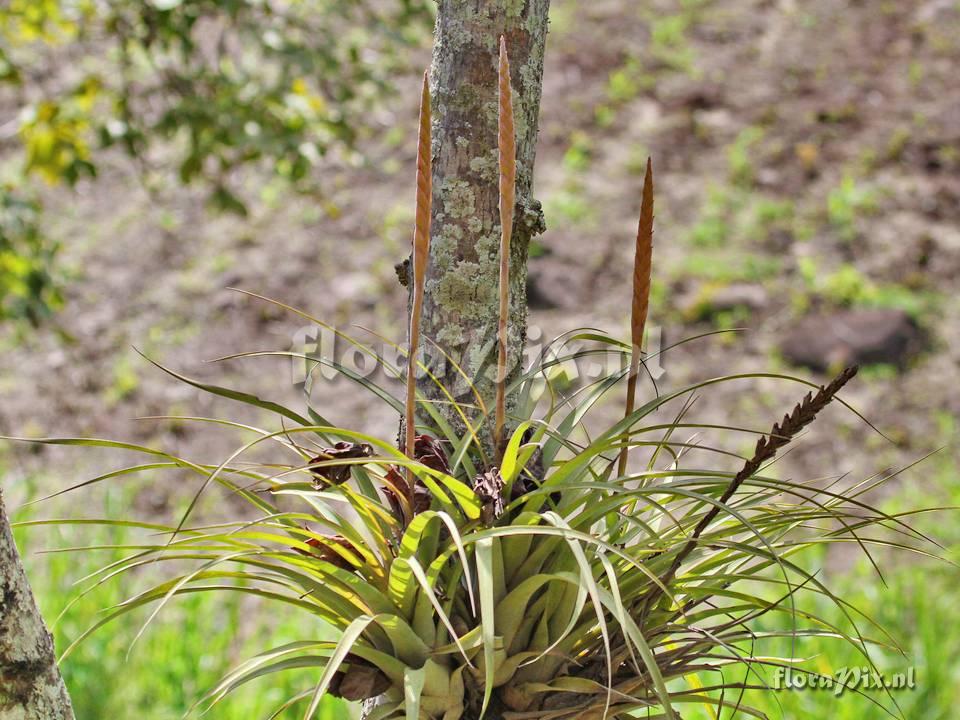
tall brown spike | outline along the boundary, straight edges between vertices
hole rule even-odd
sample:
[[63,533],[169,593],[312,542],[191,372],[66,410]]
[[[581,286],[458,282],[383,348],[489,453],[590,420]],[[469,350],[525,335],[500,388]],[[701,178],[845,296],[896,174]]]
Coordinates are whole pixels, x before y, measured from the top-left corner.
[[507,363],[510,251],[514,214],[516,179],[516,140],[510,72],[510,66],[505,37],[501,36],[499,64],[499,117],[498,126],[500,210],[501,228],[499,295],[498,348],[494,446],[495,452],[499,455],[503,449]]
[[[636,243],[633,279],[633,290],[631,324],[631,337],[632,345],[625,411],[626,418],[634,411],[637,382],[641,357],[641,347],[648,314],[652,269],[652,257],[654,214],[654,186],[652,161],[649,157],[643,186],[640,218]],[[618,463],[618,475],[623,476],[626,471],[629,447],[625,436]]]
[[[413,261],[412,294],[406,380],[405,425],[405,452],[410,458],[414,457],[416,398],[416,370],[424,292],[426,270],[429,252],[431,225],[432,193],[431,105],[428,73],[424,73],[420,112],[417,163],[417,185],[415,227],[413,241]],[[407,468],[408,500],[412,500],[414,481],[412,469]]]

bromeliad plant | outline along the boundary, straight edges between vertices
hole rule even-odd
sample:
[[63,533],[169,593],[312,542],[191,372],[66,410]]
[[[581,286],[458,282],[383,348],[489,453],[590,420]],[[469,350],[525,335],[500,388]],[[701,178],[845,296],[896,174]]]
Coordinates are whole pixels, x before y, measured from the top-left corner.
[[[680,718],[686,707],[703,705],[713,717],[764,716],[745,701],[746,690],[764,687],[766,669],[811,673],[793,659],[763,655],[765,641],[827,635],[869,652],[865,621],[802,563],[802,552],[833,543],[909,548],[926,541],[904,521],[869,506],[863,496],[888,478],[873,479],[844,488],[777,479],[768,468],[775,455],[832,402],[856,371],[852,367],[812,392],[767,433],[689,421],[692,395],[715,384],[760,377],[802,381],[767,373],[719,377],[635,403],[647,311],[653,234],[653,171],[648,164],[637,244],[631,344],[592,331],[560,338],[549,355],[508,382],[504,349],[514,153],[508,57],[501,47],[500,137],[503,298],[496,398],[474,397],[462,404],[447,393],[462,422],[457,429],[417,392],[414,376],[430,231],[430,97],[425,79],[421,112],[410,339],[406,368],[378,359],[386,373],[406,380],[406,401],[395,399],[385,387],[323,359],[394,409],[405,420],[401,446],[328,422],[312,408],[305,414],[253,396],[175,376],[213,394],[256,406],[279,417],[279,429],[261,429],[224,420],[196,419],[241,430],[254,436],[216,466],[147,448],[106,441],[50,439],[42,442],[95,445],[138,450],[151,456],[146,463],[100,476],[94,482],[141,472],[188,471],[201,483],[180,524],[166,529],[160,542],[132,547],[127,557],[104,568],[93,583],[126,576],[160,560],[175,568],[173,576],[113,608],[89,632],[128,612],[151,605],[150,620],[172,599],[187,593],[232,591],[251,594],[305,618],[303,639],[248,659],[208,692],[204,702],[214,704],[244,683],[289,670],[316,669],[311,683],[274,715],[300,704],[309,719],[327,693],[366,704],[367,717],[448,720],[519,718]],[[553,369],[570,360],[600,352],[622,357],[622,367],[563,399],[553,385]],[[253,515],[210,527],[191,522],[197,501],[214,484],[250,503]],[[678,437],[683,433],[713,431],[760,436],[749,458]],[[617,389],[626,374],[629,385],[624,417],[599,431],[589,418],[597,403]],[[827,596],[851,622],[847,629],[818,618],[803,601]],[[312,636],[313,618],[338,630],[335,642]],[[578,340],[592,340],[593,350],[565,350]],[[266,447],[274,450],[268,462],[248,459]]]

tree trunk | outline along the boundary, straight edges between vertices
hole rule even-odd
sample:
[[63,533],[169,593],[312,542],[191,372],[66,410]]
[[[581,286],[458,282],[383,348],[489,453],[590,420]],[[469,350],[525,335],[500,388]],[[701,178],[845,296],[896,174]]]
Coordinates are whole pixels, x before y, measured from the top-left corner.
[[46,628],[35,602],[16,549],[4,507],[3,494],[0,489],[0,720],[73,720],[74,716],[69,697],[56,663],[52,638]]
[[[508,329],[508,367],[512,377],[519,371],[526,334],[527,312],[526,290],[528,246],[531,238],[545,230],[540,204],[531,196],[550,0],[439,0],[430,82],[432,97],[432,214],[431,243],[420,336],[440,346],[441,354],[427,340],[419,346],[436,378],[456,399],[471,402],[471,382],[492,409],[496,377],[500,232],[498,145],[498,65],[500,36],[505,36],[510,57],[517,139],[517,187],[510,264],[510,313]],[[435,407],[453,427],[463,429],[461,420],[432,378],[418,378],[418,388],[429,399],[441,401]],[[505,712],[496,695],[483,720],[501,720]],[[368,717],[380,699],[364,702],[363,717]],[[484,435],[490,440],[493,422],[492,411]],[[471,710],[461,720],[476,720]]]
[[[508,366],[514,376],[519,368],[526,335],[526,299],[527,253],[530,239],[545,229],[539,203],[531,197],[548,18],[549,0],[440,0],[431,73],[433,100],[433,199],[431,247],[422,324],[423,336],[437,343],[470,377],[486,402],[492,406],[496,370],[500,232],[498,182],[497,103],[499,38],[505,35],[511,62],[517,132],[517,196],[511,255]],[[426,342],[421,349],[430,359],[437,377],[459,399],[467,399],[472,391],[460,372]],[[446,400],[431,379],[422,377],[419,388],[429,399]],[[459,418],[447,403],[436,406],[453,426],[463,428]]]

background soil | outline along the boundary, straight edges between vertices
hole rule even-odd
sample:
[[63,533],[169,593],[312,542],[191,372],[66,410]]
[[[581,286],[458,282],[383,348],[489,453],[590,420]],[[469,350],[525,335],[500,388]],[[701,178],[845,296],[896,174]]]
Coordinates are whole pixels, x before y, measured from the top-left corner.
[[[547,62],[536,185],[549,224],[531,263],[536,302],[530,320],[546,339],[574,327],[593,326],[625,334],[629,310],[629,278],[643,164],[652,154],[658,183],[653,320],[668,343],[717,328],[747,328],[676,347],[664,355],[660,391],[718,375],[757,371],[790,372],[821,383],[827,376],[788,366],[777,348],[804,316],[866,306],[904,309],[924,331],[924,346],[892,365],[869,368],[845,396],[894,442],[884,439],[855,416],[836,407],[779,465],[781,475],[805,479],[850,473],[856,479],[911,461],[942,445],[952,454],[960,402],[960,304],[956,299],[960,269],[960,4],[951,0],[595,0],[579,3],[556,1]],[[69,191],[51,189],[47,199],[49,231],[64,240],[64,260],[72,275],[58,323],[19,339],[8,333],[0,361],[0,432],[13,435],[100,436],[155,443],[199,461],[219,462],[237,438],[212,427],[195,428],[180,421],[132,420],[147,415],[221,415],[242,422],[256,417],[239,405],[215,401],[150,366],[132,348],[187,374],[295,404],[302,403],[285,359],[265,358],[209,364],[205,361],[239,351],[289,349],[302,319],[227,288],[237,287],[301,307],[335,326],[363,325],[402,343],[406,299],[392,268],[407,253],[412,217],[416,85],[427,49],[411,59],[409,76],[397,77],[398,96],[386,100],[357,156],[331,157],[316,172],[324,176],[324,198],[295,197],[263,175],[241,178],[255,205],[249,219],[210,215],[196,192],[168,183],[145,190],[132,164],[118,155],[107,163],[99,179]],[[703,391],[694,409],[697,419],[766,428],[801,396],[800,386],[765,380]],[[123,463],[116,453],[16,447],[3,449],[14,480],[31,477],[54,489]],[[315,406],[336,422],[391,437],[396,418],[349,387],[337,383],[315,389]],[[166,510],[172,488],[152,483],[139,496],[150,513]],[[923,465],[904,474],[903,488],[925,481]],[[26,496],[25,485],[10,481],[13,504]]]

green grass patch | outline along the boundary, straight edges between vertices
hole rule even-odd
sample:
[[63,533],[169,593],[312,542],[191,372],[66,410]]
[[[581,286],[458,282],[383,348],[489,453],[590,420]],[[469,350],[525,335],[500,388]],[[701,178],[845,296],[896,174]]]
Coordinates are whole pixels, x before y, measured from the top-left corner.
[[700,250],[692,252],[685,257],[677,274],[720,283],[728,283],[737,281],[760,282],[771,279],[781,272],[783,264],[779,258],[762,255],[750,255],[730,248],[706,251]]
[[[133,642],[151,609],[120,617],[86,639],[61,665],[78,719],[135,718],[142,720],[178,720],[233,667],[265,649],[311,636],[321,639],[332,636],[330,628],[313,617],[277,611],[235,592],[200,593],[177,598],[164,608],[139,640]],[[134,531],[118,527],[45,525],[17,528],[15,533],[39,605],[53,632],[59,653],[103,616],[104,610],[123,602],[140,590],[115,580],[96,585],[84,596],[76,583],[110,563],[134,552],[112,549],[43,553],[38,551],[70,547],[115,546],[139,542]],[[314,686],[317,674],[308,671],[271,675],[264,681],[256,681],[232,694],[202,717],[212,720],[248,720],[267,717],[292,696]],[[344,720],[352,715],[347,703],[326,697],[319,716],[323,720]],[[305,708],[301,703],[278,716],[285,720],[300,720]],[[27,512],[18,512],[13,522],[29,520]],[[61,514],[80,514],[58,503]],[[154,576],[148,567],[137,580]],[[112,517],[122,512],[114,503]],[[47,514],[51,508],[39,506]]]
[[835,306],[898,309],[905,312],[915,319],[921,319],[935,311],[941,299],[938,293],[930,291],[921,291],[893,283],[877,283],[863,273],[852,264],[846,263],[831,271],[823,271],[814,259],[810,257],[799,260],[799,271],[809,292],[818,295]]

